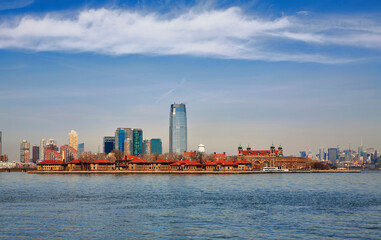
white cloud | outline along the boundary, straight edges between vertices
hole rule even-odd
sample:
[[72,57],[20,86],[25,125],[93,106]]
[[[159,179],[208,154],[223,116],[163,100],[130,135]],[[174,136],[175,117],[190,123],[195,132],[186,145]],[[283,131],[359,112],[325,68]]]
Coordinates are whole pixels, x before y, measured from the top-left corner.
[[144,14],[136,11],[100,9],[85,10],[79,13],[73,18],[54,15],[47,15],[43,17],[37,17],[25,16],[19,20],[7,21],[0,23],[0,48],[18,48],[39,51],[93,52],[112,55],[133,54],[166,55],[190,55],[223,58],[276,61],[320,62],[327,63],[345,62],[355,60],[320,53],[294,52],[287,51],[287,44],[291,42],[313,44],[318,44],[323,46],[338,45],[381,49],[381,30],[375,21],[350,18],[301,20],[295,16],[285,16],[275,19],[266,19],[246,14],[239,8],[233,7],[223,10],[213,10],[197,11],[193,9],[173,17],[155,13]]

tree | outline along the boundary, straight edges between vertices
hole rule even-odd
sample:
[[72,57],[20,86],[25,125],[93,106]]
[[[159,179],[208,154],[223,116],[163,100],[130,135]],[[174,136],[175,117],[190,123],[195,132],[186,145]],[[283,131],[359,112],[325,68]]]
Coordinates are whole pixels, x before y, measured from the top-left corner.
[[112,152],[113,153],[114,153],[115,158],[118,159],[122,159],[124,155],[122,151],[114,149]]

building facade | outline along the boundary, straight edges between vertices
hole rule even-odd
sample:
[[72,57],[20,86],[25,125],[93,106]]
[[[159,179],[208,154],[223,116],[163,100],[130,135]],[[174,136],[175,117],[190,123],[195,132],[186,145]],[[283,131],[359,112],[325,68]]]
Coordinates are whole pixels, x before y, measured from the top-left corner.
[[24,153],[24,163],[30,163],[30,151],[28,150],[27,149]]
[[35,146],[37,145],[33,146],[32,155],[32,159],[33,163],[37,163],[39,159],[39,146]]
[[138,156],[142,154],[143,152],[143,133],[142,129],[133,129],[133,154],[134,156]]
[[146,139],[146,140],[143,141],[143,154],[148,155],[152,154],[151,153],[151,141]]
[[169,133],[169,152],[172,153],[176,152],[177,153],[182,153],[187,151],[187,123],[186,108],[185,104],[171,104],[170,114]]
[[77,148],[78,154],[80,154],[85,152],[85,143],[81,143],[79,144],[78,145],[78,150]]
[[130,128],[117,128],[115,132],[115,149],[124,152],[124,143],[127,138],[132,139],[132,129]]
[[67,145],[63,145],[65,146],[61,146],[60,151],[61,156],[64,163],[70,161],[79,159],[78,158],[78,151],[71,146]]
[[328,148],[328,160],[333,164],[335,164],[337,159],[338,153],[338,149],[336,148]]
[[71,130],[69,134],[69,146],[73,147],[76,150],[78,150],[78,135],[76,131],[72,130]]
[[25,160],[25,151],[30,151],[30,144],[27,140],[23,140],[21,144],[20,145],[20,162],[24,162]]
[[132,139],[128,138],[126,140],[125,138],[124,149],[124,156],[131,156],[133,152],[133,146]]
[[2,155],[2,133],[0,130],[0,159]]
[[151,139],[151,154],[157,154],[161,155],[162,153],[162,143],[161,139],[157,138],[153,139]]
[[40,144],[40,155],[39,159],[40,161],[44,161],[45,160],[44,156],[44,152],[46,148],[46,141],[45,139],[41,139]]
[[109,136],[105,136],[103,142],[103,151],[106,155],[113,151],[115,148],[115,137]]

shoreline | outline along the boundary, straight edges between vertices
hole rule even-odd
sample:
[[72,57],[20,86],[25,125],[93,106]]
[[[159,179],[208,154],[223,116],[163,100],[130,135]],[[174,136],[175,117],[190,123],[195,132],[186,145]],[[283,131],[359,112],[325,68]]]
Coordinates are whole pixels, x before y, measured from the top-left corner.
[[361,170],[301,170],[299,171],[29,171],[26,173],[35,174],[179,174],[183,175],[190,174],[275,174],[280,173],[278,174],[301,173],[361,173]]

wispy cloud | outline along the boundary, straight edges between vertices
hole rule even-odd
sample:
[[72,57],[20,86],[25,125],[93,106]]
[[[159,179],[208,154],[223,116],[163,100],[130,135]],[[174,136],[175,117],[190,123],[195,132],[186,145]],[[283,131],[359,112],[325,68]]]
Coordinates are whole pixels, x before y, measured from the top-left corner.
[[378,19],[373,20],[342,16],[338,18],[307,18],[305,13],[294,16],[285,16],[275,19],[262,18],[244,13],[239,7],[232,7],[227,9],[218,10],[214,9],[201,10],[191,9],[175,16],[156,13],[144,13],[137,11],[101,9],[84,10],[73,17],[54,15],[48,15],[41,17],[24,16],[20,19],[11,19],[0,23],[0,49],[17,48],[39,51],[93,52],[112,55],[135,54],[164,55],[183,55],[204,56],[218,58],[241,59],[273,61],[288,61],[334,63],[352,61],[356,58],[347,58],[319,52],[304,52],[302,48],[292,51],[287,49],[289,43],[299,43],[323,46],[333,46],[337,45],[360,48],[368,48],[381,50],[381,29],[378,25]]
[[0,10],[16,9],[19,8],[25,7],[33,3],[35,1],[33,0],[1,0],[0,3]]
[[183,85],[185,83],[185,79],[182,79],[180,83],[173,88],[161,95],[156,101],[156,103],[161,102],[159,101],[167,97],[168,96]]

